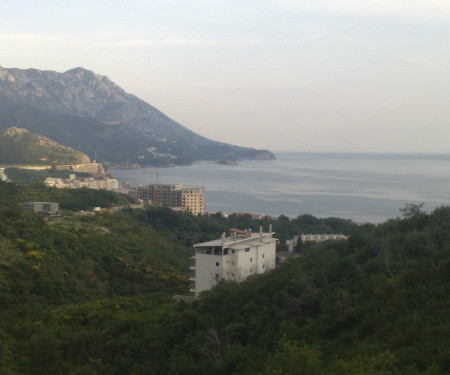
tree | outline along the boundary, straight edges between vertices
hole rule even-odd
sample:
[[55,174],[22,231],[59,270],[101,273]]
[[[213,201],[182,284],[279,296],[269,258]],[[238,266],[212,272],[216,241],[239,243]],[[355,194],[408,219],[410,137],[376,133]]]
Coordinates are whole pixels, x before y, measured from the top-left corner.
[[419,204],[417,204],[407,203],[404,208],[398,210],[402,213],[403,217],[408,219],[411,218],[421,215],[426,214],[423,210],[424,203],[423,202]]
[[301,252],[303,248],[303,242],[301,238],[301,236],[298,236],[297,242],[294,249],[295,252]]

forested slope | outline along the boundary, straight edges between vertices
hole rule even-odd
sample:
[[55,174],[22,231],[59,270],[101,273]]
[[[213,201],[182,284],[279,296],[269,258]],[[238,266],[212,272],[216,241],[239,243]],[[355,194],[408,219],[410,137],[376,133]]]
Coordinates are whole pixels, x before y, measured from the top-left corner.
[[[219,217],[197,217],[161,209],[126,209],[96,216],[82,217],[73,214],[71,210],[90,205],[96,193],[106,207],[124,204],[123,196],[93,191],[59,191],[36,186],[26,188],[0,182],[0,369],[0,374],[444,374],[450,372],[450,208],[442,207],[429,214],[423,213],[418,206],[405,207],[404,218],[392,220],[378,226],[368,225],[358,226],[341,219],[318,219],[305,214],[292,221],[287,219],[253,221],[249,216]],[[192,303],[174,302],[174,294],[187,294],[189,258],[192,254],[192,243],[215,238],[228,227],[254,228],[270,223],[285,238],[298,234],[300,222],[307,232],[346,232],[352,236],[346,241],[304,246],[299,256],[288,260],[269,273],[252,277],[242,284],[223,283]],[[49,220],[21,210],[19,203],[34,197],[61,202],[63,217]]]

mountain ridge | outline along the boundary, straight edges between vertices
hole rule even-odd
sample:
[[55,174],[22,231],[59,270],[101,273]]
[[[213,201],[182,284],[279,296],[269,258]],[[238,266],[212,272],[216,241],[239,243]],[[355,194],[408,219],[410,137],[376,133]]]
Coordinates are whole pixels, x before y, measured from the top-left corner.
[[[135,164],[143,166],[150,165],[184,165],[199,160],[220,160],[231,155],[239,159],[275,159],[271,151],[236,146],[211,140],[196,133],[176,122],[150,104],[127,92],[106,77],[80,67],[74,68],[62,73],[47,70],[7,68],[0,68],[0,130],[15,125],[43,135],[86,153],[93,159],[95,154],[101,161],[125,165]],[[90,138],[91,142],[86,142],[85,138]]]

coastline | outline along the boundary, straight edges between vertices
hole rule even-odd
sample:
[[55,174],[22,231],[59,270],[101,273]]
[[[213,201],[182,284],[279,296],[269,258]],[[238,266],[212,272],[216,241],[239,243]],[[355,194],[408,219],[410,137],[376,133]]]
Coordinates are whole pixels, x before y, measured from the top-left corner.
[[425,203],[425,209],[430,210],[437,206],[448,204],[450,193],[450,155],[422,154],[304,153],[281,152],[276,154],[277,159],[269,161],[248,160],[240,161],[238,165],[228,166],[200,160],[188,167],[158,168],[143,168],[135,170],[113,170],[109,171],[121,182],[126,181],[134,185],[155,183],[153,174],[158,171],[160,183],[177,183],[205,187],[205,199],[206,211],[227,213],[246,212],[276,217],[282,214],[292,218],[305,213],[318,217],[337,217],[350,219],[356,222],[369,222],[376,223],[401,216],[399,209],[404,207],[406,203]]

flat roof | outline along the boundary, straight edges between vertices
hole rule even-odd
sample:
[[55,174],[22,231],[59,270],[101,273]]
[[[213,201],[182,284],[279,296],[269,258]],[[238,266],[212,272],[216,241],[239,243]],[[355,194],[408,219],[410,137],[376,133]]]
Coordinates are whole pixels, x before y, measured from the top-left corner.
[[241,248],[245,248],[251,246],[253,242],[255,245],[262,243],[260,242],[269,243],[277,240],[271,236],[275,233],[273,232],[263,232],[262,234],[258,232],[259,233],[251,233],[249,237],[245,238],[241,238],[225,237],[225,239],[220,238],[215,240],[196,244],[194,244],[194,247],[221,247],[225,248],[228,247],[232,247],[236,249]]

